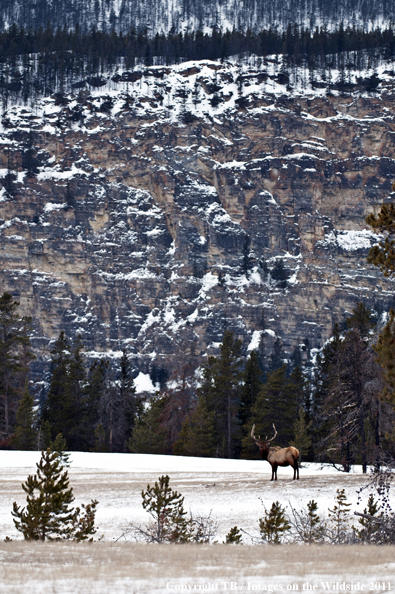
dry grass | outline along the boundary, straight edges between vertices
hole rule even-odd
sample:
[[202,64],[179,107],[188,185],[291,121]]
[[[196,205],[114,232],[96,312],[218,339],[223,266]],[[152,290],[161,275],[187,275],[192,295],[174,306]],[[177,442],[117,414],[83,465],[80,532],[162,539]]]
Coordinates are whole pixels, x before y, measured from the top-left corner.
[[0,546],[0,592],[6,594],[46,593],[57,594],[101,593],[118,594],[140,592],[203,591],[204,584],[213,591],[230,591],[231,585],[225,586],[224,582],[236,582],[238,592],[269,591],[274,583],[286,591],[288,586],[298,591],[303,591],[303,584],[316,585],[315,593],[323,591],[322,580],[334,579],[363,584],[367,592],[372,582],[380,581],[382,585],[376,592],[389,591],[388,582],[392,581],[391,590],[395,591],[395,547],[351,546],[253,546],[213,545],[209,546],[189,545],[158,546],[133,543],[112,544],[104,542],[79,544],[56,542],[51,543],[3,542]]

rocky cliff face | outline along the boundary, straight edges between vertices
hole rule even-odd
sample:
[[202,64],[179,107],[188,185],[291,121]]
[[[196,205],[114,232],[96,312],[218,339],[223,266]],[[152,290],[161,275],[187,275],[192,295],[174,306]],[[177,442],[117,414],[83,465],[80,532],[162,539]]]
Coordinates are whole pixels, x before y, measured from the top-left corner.
[[325,89],[287,92],[272,63],[241,69],[230,63],[205,62],[168,68],[149,68],[131,73],[118,73],[113,79],[80,83],[84,90],[39,100],[34,108],[11,106],[3,114],[1,151],[3,186],[0,196],[1,286],[20,300],[23,312],[33,316],[38,369],[48,353],[48,344],[63,328],[70,338],[79,333],[92,357],[101,352],[115,357],[126,346],[137,368],[146,373],[153,365],[175,368],[181,354],[193,350],[201,361],[207,353],[216,353],[225,329],[232,329],[250,351],[261,343],[269,353],[276,337],[280,337],[288,354],[299,346],[320,347],[336,321],[342,322],[358,300],[379,311],[393,304],[393,283],[365,262],[369,247],[378,239],[366,228],[365,216],[386,200],[395,177],[395,126],[393,114],[394,94],[390,75],[384,75],[378,92],[370,95],[357,88],[346,96],[325,94]]

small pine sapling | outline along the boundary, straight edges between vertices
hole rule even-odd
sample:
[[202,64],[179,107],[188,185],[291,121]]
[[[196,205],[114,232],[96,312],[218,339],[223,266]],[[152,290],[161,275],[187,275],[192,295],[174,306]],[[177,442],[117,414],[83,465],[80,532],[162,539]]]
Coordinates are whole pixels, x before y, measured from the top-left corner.
[[98,500],[93,500],[88,504],[82,504],[83,511],[82,515],[79,507],[76,508],[76,518],[73,525],[73,538],[77,541],[84,541],[89,540],[89,542],[93,542],[93,537],[97,530],[95,526],[95,522],[96,508],[98,504]]
[[376,520],[381,519],[385,516],[381,510],[379,502],[375,501],[373,494],[370,494],[368,499],[367,506],[363,511],[363,515],[359,517],[358,522],[361,528],[356,531],[357,538],[363,542],[380,544],[380,532],[381,524]]
[[242,542],[242,534],[238,527],[234,525],[234,527],[230,529],[229,533],[226,535],[226,539],[225,543],[228,544],[241,544]]
[[280,502],[276,501],[271,506],[270,510],[265,509],[265,516],[259,520],[259,526],[261,538],[266,544],[280,544],[283,539],[283,535],[291,529],[291,525],[288,520],[285,514],[285,509],[281,506]]
[[345,489],[337,489],[334,508],[328,510],[330,522],[329,536],[332,543],[337,544],[343,544],[348,542],[351,540],[350,525],[350,511],[351,503],[347,503],[347,498],[345,494]]
[[192,537],[191,532],[192,528],[191,521],[186,519],[187,512],[183,509],[184,497],[176,491],[171,488],[169,484],[169,476],[162,475],[152,488],[148,483],[146,491],[142,491],[143,507],[152,517],[152,522],[145,533],[147,541],[160,543],[164,542],[177,543],[190,541]]

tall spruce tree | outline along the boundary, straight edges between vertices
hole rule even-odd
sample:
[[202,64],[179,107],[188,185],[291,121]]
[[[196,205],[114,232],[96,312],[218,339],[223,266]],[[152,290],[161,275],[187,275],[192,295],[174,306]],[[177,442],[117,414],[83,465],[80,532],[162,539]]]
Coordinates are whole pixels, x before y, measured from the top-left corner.
[[38,450],[38,444],[37,416],[34,409],[34,400],[29,390],[28,382],[26,380],[25,388],[16,413],[16,425],[14,434],[11,442],[12,448],[20,450]]
[[53,356],[52,363],[52,375],[50,387],[43,410],[42,423],[48,422],[51,428],[51,436],[53,440],[61,432],[66,441],[69,450],[84,449],[85,437],[83,431],[83,423],[85,403],[85,385],[86,377],[82,354],[83,346],[79,336],[71,347],[62,330],[51,352]]
[[262,388],[251,411],[252,413],[250,421],[246,428],[248,431],[244,441],[251,441],[249,435],[252,426],[255,422],[257,428],[256,433],[263,435],[268,435],[272,433],[272,428],[273,422],[279,434],[275,442],[284,447],[289,445],[289,442],[294,438],[293,426],[297,416],[298,406],[299,388],[287,377],[285,364],[282,367],[268,374],[266,383]]
[[200,396],[198,403],[195,409],[185,420],[177,440],[173,447],[173,454],[187,456],[212,457],[215,455],[216,447],[214,436],[214,413],[208,410],[204,397]]
[[161,423],[161,418],[166,402],[166,398],[156,395],[150,398],[148,405],[139,419],[135,423],[129,443],[129,448],[130,452],[139,453],[164,454],[169,453],[168,437],[166,429]]
[[231,331],[226,331],[220,348],[220,354],[218,358],[213,358],[208,361],[202,389],[202,395],[204,394],[208,410],[214,414],[215,424],[214,434],[219,455],[230,458],[236,454],[240,447],[240,442],[238,414],[242,377],[241,341],[236,339]]
[[10,439],[15,426],[15,416],[19,401],[23,393],[28,372],[28,366],[33,356],[30,350],[30,341],[29,337],[31,318],[20,316],[17,311],[20,304],[14,300],[10,293],[5,292],[0,298],[0,439],[5,440]]

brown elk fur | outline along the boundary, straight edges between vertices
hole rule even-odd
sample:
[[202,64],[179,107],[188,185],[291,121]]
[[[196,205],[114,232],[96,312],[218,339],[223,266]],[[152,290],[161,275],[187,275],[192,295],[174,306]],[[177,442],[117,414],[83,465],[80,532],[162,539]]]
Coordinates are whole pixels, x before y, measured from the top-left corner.
[[272,470],[272,476],[271,480],[277,480],[277,468],[291,466],[294,470],[293,480],[299,480],[299,468],[298,463],[299,453],[298,449],[292,446],[289,446],[285,448],[281,448],[278,446],[270,446],[270,442],[273,441],[277,434],[274,424],[273,425],[275,433],[274,438],[262,440],[255,438],[254,433],[255,424],[252,428],[251,436],[259,447],[262,460],[266,460],[271,464]]

